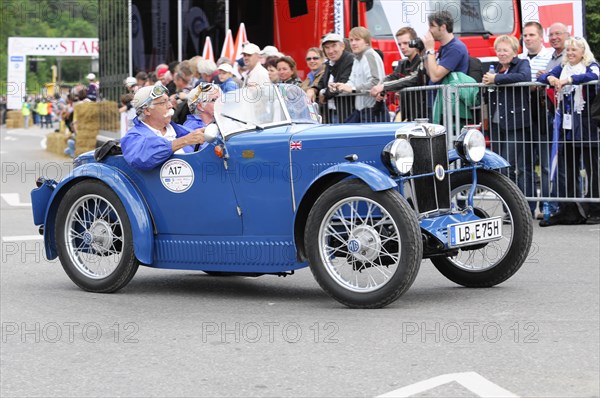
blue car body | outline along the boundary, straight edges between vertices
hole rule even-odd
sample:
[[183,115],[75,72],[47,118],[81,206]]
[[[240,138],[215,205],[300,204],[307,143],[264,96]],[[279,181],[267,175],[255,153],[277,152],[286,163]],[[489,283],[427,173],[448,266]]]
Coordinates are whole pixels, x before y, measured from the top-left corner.
[[[307,263],[302,253],[302,242],[298,238],[305,224],[307,214],[319,193],[334,183],[346,178],[359,178],[375,191],[400,188],[403,178],[391,176],[381,160],[381,149],[391,141],[402,124],[390,123],[363,125],[290,125],[231,136],[226,145],[229,157],[226,161],[216,156],[213,144],[199,152],[171,157],[187,162],[194,171],[194,179],[189,189],[182,193],[171,192],[161,183],[160,168],[149,171],[136,170],[125,162],[122,155],[108,157],[100,162],[95,161],[93,151],[77,157],[75,169],[60,182],[45,180],[40,187],[31,192],[35,225],[44,225],[45,248],[49,260],[57,257],[54,223],[58,202],[68,188],[84,179],[98,179],[115,191],[125,207],[131,221],[135,253],[141,263],[152,267],[217,271],[265,273],[278,273],[305,267]],[[444,230],[449,224],[477,219],[474,215],[438,214],[433,217],[420,218],[421,227],[435,235],[447,246],[446,237],[438,232]],[[489,151],[477,167],[498,168],[507,166],[507,161]],[[449,161],[460,159],[454,149],[449,152]],[[415,123],[405,123],[404,128],[408,130],[415,128]],[[301,142],[301,148],[293,149],[292,142]],[[356,155],[357,161],[345,160],[350,155]]]
[[173,154],[164,164],[152,170],[135,169],[119,153],[106,156],[91,152],[76,157],[73,170],[60,181],[40,177],[31,195],[34,223],[40,226],[48,259],[59,257],[67,274],[78,286],[93,292],[114,292],[129,282],[140,264],[158,268],[198,270],[213,273],[286,275],[309,265],[320,287],[341,303],[356,308],[378,308],[393,302],[411,286],[423,258],[429,258],[448,279],[465,286],[493,286],[509,278],[523,263],[531,245],[532,225],[526,200],[511,181],[494,170],[509,166],[505,159],[487,150],[481,132],[465,128],[450,151],[443,126],[424,123],[392,123],[321,125],[314,108],[299,87],[282,85],[263,88],[252,87],[225,93],[215,105],[215,122],[206,128],[205,135],[211,143],[195,153]]

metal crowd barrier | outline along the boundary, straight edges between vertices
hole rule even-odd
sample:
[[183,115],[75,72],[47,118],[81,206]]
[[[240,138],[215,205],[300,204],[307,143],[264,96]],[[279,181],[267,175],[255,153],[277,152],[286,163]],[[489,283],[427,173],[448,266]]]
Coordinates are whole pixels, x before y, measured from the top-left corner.
[[[407,88],[393,94],[392,100],[384,101],[387,117],[379,117],[382,109],[370,108],[362,110],[363,122],[402,121],[426,118],[431,122],[445,125],[450,146],[464,125],[480,124],[490,149],[503,156],[511,163],[511,167],[502,171],[518,185],[530,202],[541,201],[568,201],[600,203],[600,174],[598,170],[600,141],[598,123],[593,121],[591,113],[592,101],[599,86],[597,81],[580,85],[578,91],[585,102],[581,112],[575,112],[575,95],[559,101],[557,114],[556,98],[551,87],[537,83],[523,83],[499,86],[488,86],[481,84],[436,85]],[[321,106],[324,123],[356,122],[347,118],[355,110],[356,98],[367,94],[345,94]],[[565,120],[564,114],[571,115],[570,122]]]

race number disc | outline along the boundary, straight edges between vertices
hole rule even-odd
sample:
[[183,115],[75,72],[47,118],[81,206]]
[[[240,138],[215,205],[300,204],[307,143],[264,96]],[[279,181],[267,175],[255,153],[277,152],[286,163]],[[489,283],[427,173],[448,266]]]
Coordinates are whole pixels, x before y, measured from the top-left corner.
[[179,159],[173,159],[168,161],[161,167],[160,174],[160,178],[163,185],[169,191],[176,193],[182,193],[188,190],[192,186],[194,179],[194,171],[188,163]]

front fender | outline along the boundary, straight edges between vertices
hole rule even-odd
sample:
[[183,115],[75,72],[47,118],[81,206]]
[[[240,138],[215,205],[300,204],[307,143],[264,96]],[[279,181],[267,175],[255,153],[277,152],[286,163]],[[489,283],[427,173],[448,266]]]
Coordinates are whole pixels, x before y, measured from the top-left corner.
[[142,264],[151,264],[153,259],[153,223],[145,201],[136,188],[128,178],[118,170],[101,163],[90,163],[76,168],[57,185],[50,198],[44,224],[44,236],[47,259],[51,260],[57,257],[55,234],[55,221],[59,203],[64,195],[71,186],[84,179],[96,179],[101,181],[111,188],[118,196],[125,208],[130,221],[135,255]]
[[[499,169],[509,167],[510,163],[501,156],[491,151],[486,149],[484,156],[478,164],[482,165],[484,169]],[[459,159],[463,159],[457,153],[456,149],[452,149],[448,151],[449,164],[452,163]]]
[[331,167],[325,170],[321,173],[311,182],[311,186],[317,181],[330,174],[337,173],[349,174],[364,181],[373,191],[381,191],[398,187],[397,183],[391,178],[383,173],[378,169],[370,165],[363,163],[343,163]]

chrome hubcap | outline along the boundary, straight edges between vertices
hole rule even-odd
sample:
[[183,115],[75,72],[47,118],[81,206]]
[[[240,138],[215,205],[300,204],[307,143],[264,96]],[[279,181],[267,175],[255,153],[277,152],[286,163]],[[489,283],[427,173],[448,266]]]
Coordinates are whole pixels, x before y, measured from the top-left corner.
[[357,261],[374,261],[381,252],[381,239],[376,231],[372,226],[362,225],[354,229],[347,246],[349,251]]

